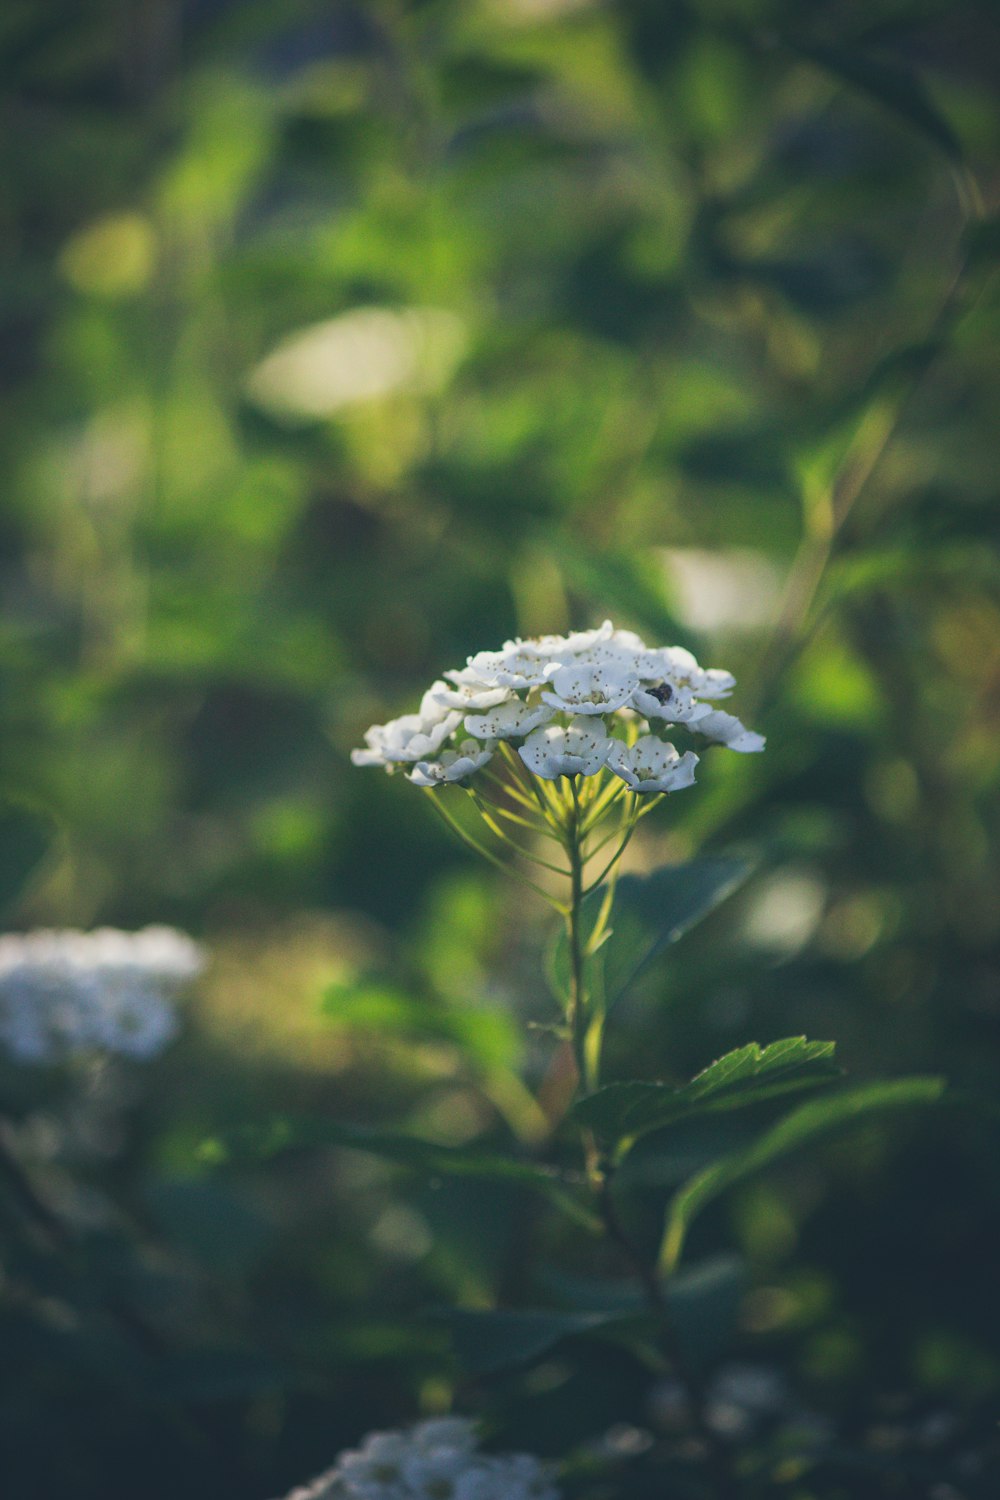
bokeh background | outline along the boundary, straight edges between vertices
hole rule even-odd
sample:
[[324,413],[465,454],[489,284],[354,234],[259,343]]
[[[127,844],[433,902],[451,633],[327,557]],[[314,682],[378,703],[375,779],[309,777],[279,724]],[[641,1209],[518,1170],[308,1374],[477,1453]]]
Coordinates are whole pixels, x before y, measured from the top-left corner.
[[[11,1126],[41,1193],[73,1227],[68,1256],[52,1255],[11,1201],[0,1212],[0,1446],[10,1495],[264,1500],[326,1465],[365,1430],[457,1404],[489,1412],[498,1441],[556,1455],[617,1423],[647,1423],[649,1375],[621,1350],[480,1383],[463,1377],[432,1306],[538,1299],[537,1251],[574,1258],[512,1191],[414,1174],[361,1153],[327,1148],[226,1165],[203,1142],[293,1109],[461,1143],[531,1137],[530,1086],[544,1074],[552,1004],[538,971],[548,923],[538,902],[455,847],[406,782],[349,766],[367,724],[410,709],[440,670],[508,637],[613,620],[739,674],[736,712],[770,737],[764,757],[706,756],[702,783],[650,820],[635,866],[733,846],[753,849],[760,871],[632,997],[609,1044],[612,1076],[684,1077],[739,1043],[801,1033],[834,1039],[853,1077],[940,1071],[969,1100],[995,1097],[1000,1039],[1000,888],[996,788],[1000,738],[996,221],[1000,24],[992,8],[961,0],[621,0],[91,0],[7,0],[0,17],[0,338],[1,788],[55,820],[56,841],[5,917],[8,927],[175,924],[205,941],[213,957],[174,1046],[156,1063],[55,1075],[2,1064]],[[884,1461],[804,1494],[929,1493],[891,1486],[894,1421],[946,1410],[964,1433],[992,1430],[1000,1386],[997,1131],[976,1107],[866,1129],[740,1189],[705,1217],[699,1245],[740,1251],[750,1268],[736,1350],[780,1367],[795,1388]]]

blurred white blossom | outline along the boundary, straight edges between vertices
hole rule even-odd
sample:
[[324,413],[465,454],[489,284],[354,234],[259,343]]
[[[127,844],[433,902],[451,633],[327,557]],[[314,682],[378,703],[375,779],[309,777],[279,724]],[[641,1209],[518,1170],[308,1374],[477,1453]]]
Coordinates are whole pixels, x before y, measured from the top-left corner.
[[764,738],[714,704],[732,693],[736,680],[727,670],[702,668],[690,651],[678,646],[650,648],[638,635],[605,622],[596,629],[506,642],[500,649],[476,652],[462,668],[448,670],[425,692],[418,711],[366,730],[365,747],[351,752],[356,766],[380,766],[389,772],[406,766],[409,778],[422,788],[469,781],[505,742],[513,746],[530,772],[544,779],[595,775],[605,769],[639,794],[677,791],[692,784],[698,757],[693,750],[679,751],[660,733],[670,727],[745,754],[764,749]]
[[178,1026],[174,1000],[181,989],[201,972],[205,962],[201,948],[187,935],[165,926],[151,926],[134,934],[107,928],[89,932],[44,930],[0,936],[0,1042],[17,1061],[40,1064],[57,1062],[75,1053],[98,1051],[142,1059],[154,1056],[174,1037]]
[[254,402],[274,416],[288,420],[322,420],[358,403],[383,398],[401,390],[421,394],[437,391],[447,383],[463,352],[466,339],[465,327],[455,314],[444,309],[362,307],[292,333],[258,364],[247,379],[247,392]]
[[474,1425],[464,1418],[443,1418],[426,1421],[408,1430],[369,1434],[359,1449],[342,1453],[335,1466],[305,1486],[294,1490],[285,1500],[559,1500],[559,1493],[537,1458],[523,1454],[489,1455],[479,1453]]

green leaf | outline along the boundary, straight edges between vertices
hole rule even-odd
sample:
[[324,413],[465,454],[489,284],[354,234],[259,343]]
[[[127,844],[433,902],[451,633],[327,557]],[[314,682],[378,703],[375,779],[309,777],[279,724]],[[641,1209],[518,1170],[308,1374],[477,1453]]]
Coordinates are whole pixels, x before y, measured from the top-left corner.
[[681,1356],[687,1366],[700,1373],[727,1351],[736,1329],[741,1301],[746,1283],[746,1269],[741,1257],[723,1253],[705,1260],[672,1277],[666,1285],[666,1296],[672,1330]]
[[609,1085],[577,1103],[573,1112],[579,1122],[597,1131],[606,1140],[632,1139],[686,1116],[711,1111],[729,1110],[755,1104],[785,1093],[826,1083],[841,1072],[833,1062],[834,1042],[809,1042],[804,1036],[782,1039],[763,1048],[755,1042],[730,1052],[709,1066],[688,1084],[677,1089],[666,1084],[636,1081]]
[[[709,857],[680,865],[666,866],[646,876],[626,875],[617,882],[610,933],[593,965],[609,1009],[663,949],[679,940],[746,880],[753,867],[744,859],[728,857]],[[564,931],[558,932],[546,965],[555,993],[564,998],[569,969],[568,942]],[[584,902],[583,929],[586,938],[596,921],[605,892],[597,889]]]
[[609,1005],[629,987],[641,973],[666,947],[676,942],[742,884],[751,872],[751,865],[741,858],[705,858],[677,866],[667,866],[647,876],[624,875],[616,887],[612,942],[608,946],[605,964],[605,986]]
[[954,161],[963,161],[963,147],[951,126],[935,106],[920,79],[910,70],[891,59],[840,46],[815,43],[809,45],[791,42],[793,50],[848,85],[878,102],[912,126],[946,153]]
[[839,1129],[877,1114],[912,1105],[936,1103],[946,1087],[942,1078],[919,1076],[861,1085],[833,1096],[801,1105],[747,1146],[722,1158],[685,1183],[673,1198],[668,1214],[661,1253],[661,1265],[668,1273],[676,1267],[690,1225],[701,1210],[728,1188],[772,1164],[776,1160]]
[[569,1185],[552,1169],[504,1155],[446,1146],[399,1134],[384,1133],[349,1124],[315,1117],[298,1118],[277,1117],[262,1125],[245,1126],[226,1135],[205,1140],[197,1151],[200,1161],[213,1165],[265,1160],[291,1149],[334,1147],[372,1153],[425,1176],[453,1175],[514,1184],[539,1193],[588,1230],[597,1228],[597,1220],[574,1196]]
[[645,1293],[636,1280],[586,1275],[547,1265],[541,1269],[537,1277],[539,1287],[562,1305],[575,1311],[597,1312],[611,1314],[641,1314],[648,1309]]
[[974,222],[967,227],[964,237],[965,250],[970,265],[976,267],[991,268],[1000,257],[1000,216],[988,216]]
[[181,1248],[184,1253],[219,1274],[232,1277],[249,1270],[265,1251],[272,1237],[272,1227],[249,1199],[236,1196],[221,1185],[220,1180],[159,1178],[148,1183],[143,1190],[143,1199],[152,1218],[166,1234],[169,1243]]
[[456,1309],[435,1314],[449,1325],[457,1355],[464,1368],[475,1374],[493,1374],[505,1369],[533,1363],[566,1338],[590,1333],[634,1321],[634,1315],[611,1312],[564,1312],[545,1310],[474,1310]]
[[179,1398],[199,1402],[243,1401],[286,1390],[294,1377],[290,1369],[274,1362],[269,1355],[252,1350],[232,1349],[206,1349],[173,1353],[162,1363],[155,1381],[156,1393],[175,1400]]
[[469,1004],[452,1007],[403,991],[390,983],[370,980],[353,984],[336,984],[328,987],[320,1002],[321,1014],[335,1025],[349,1030],[431,1038],[458,1044],[469,1058],[485,1068],[514,1065],[521,1050],[520,1038],[511,1017],[502,1011]]
[[0,911],[7,911],[19,898],[32,875],[53,845],[56,830],[53,821],[45,814],[19,804],[7,803],[0,811]]

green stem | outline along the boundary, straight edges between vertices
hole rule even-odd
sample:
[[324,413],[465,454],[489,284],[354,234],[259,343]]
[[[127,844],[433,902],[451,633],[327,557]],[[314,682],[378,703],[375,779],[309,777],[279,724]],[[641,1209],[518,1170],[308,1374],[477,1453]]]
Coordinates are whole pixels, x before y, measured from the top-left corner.
[[582,926],[583,872],[584,859],[580,834],[581,809],[576,779],[571,777],[572,805],[568,826],[567,851],[570,867],[571,895],[567,921],[571,979],[568,1019],[571,1041],[578,1074],[578,1087],[583,1094],[591,1092],[597,1081],[593,1057],[588,1057],[587,1038],[589,1026],[588,999]]
[[629,844],[636,827],[637,818],[627,825],[618,848],[613,856],[602,871],[586,888],[583,893],[584,897],[595,891],[614,870]]
[[678,1348],[666,1293],[657,1269],[636,1245],[622,1223],[613,1192],[614,1167],[602,1161],[591,1179],[596,1193],[598,1210],[607,1236],[618,1248],[641,1286],[651,1312],[659,1327],[661,1344],[688,1396],[695,1433],[704,1446],[707,1466],[719,1500],[736,1492],[729,1456],[724,1445],[706,1420],[704,1385],[686,1361]]
[[496,837],[507,844],[519,855],[538,865],[564,877],[568,875],[569,871],[531,852],[502,829],[493,817],[493,810],[470,788],[470,794],[485,824]]
[[[456,836],[469,848],[508,875],[513,873],[509,864],[468,834],[438,799],[439,793],[434,789],[427,789],[427,793],[435,810]],[[521,880],[539,894],[557,910],[565,914],[567,910],[564,904],[558,901],[546,890],[521,872],[516,872]]]

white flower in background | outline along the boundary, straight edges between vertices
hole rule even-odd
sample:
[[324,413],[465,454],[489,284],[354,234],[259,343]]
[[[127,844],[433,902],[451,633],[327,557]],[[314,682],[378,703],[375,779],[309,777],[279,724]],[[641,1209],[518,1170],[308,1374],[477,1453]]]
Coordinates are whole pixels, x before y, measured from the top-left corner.
[[700,758],[691,750],[680,755],[673,745],[653,735],[648,735],[639,738],[632,746],[616,741],[608,758],[608,765],[632,790],[642,792],[673,792],[693,785],[695,778],[695,768]]
[[204,966],[203,951],[189,937],[173,929],[159,926],[132,933],[103,928],[92,932],[41,930],[23,935],[11,934],[0,937],[0,1041],[18,1062],[54,1063],[80,1051],[103,1051],[141,1059],[153,1057],[174,1037],[178,1026],[173,1000]]
[[279,419],[292,422],[326,419],[358,403],[382,399],[400,390],[426,394],[444,387],[462,355],[467,336],[463,323],[449,310],[431,307],[393,308],[361,307],[291,333],[247,376],[246,389],[253,403]]
[[[518,752],[527,769],[543,779],[595,775],[606,765],[642,795],[688,785],[697,756],[677,752],[664,737],[666,726],[678,727],[740,753],[763,750],[764,739],[714,704],[732,693],[736,679],[724,669],[704,669],[687,649],[677,646],[649,648],[638,635],[606,622],[592,630],[507,642],[498,650],[471,655],[464,667],[445,671],[426,693],[417,712],[368,729],[364,748],[352,751],[354,764],[380,766],[390,773],[402,765],[410,768],[408,777],[422,788],[469,780],[506,742],[523,740]],[[644,742],[641,765],[630,752],[638,739]],[[481,743],[472,749],[466,735]]]
[[606,764],[613,742],[602,722],[581,715],[573,718],[568,726],[551,724],[532,731],[518,752],[528,769],[544,779],[554,780],[561,776],[576,775],[593,776]]
[[371,1434],[358,1449],[342,1454],[334,1467],[308,1485],[293,1491],[285,1500],[559,1500],[559,1495],[538,1459],[525,1454],[487,1455],[478,1452],[474,1424],[458,1417],[426,1421],[406,1431]]
[[437,761],[420,761],[409,774],[409,779],[416,785],[425,787],[437,785],[444,782],[456,782],[465,780],[488,763],[494,752],[493,744],[483,747],[476,739],[467,739],[455,750],[445,750]]

